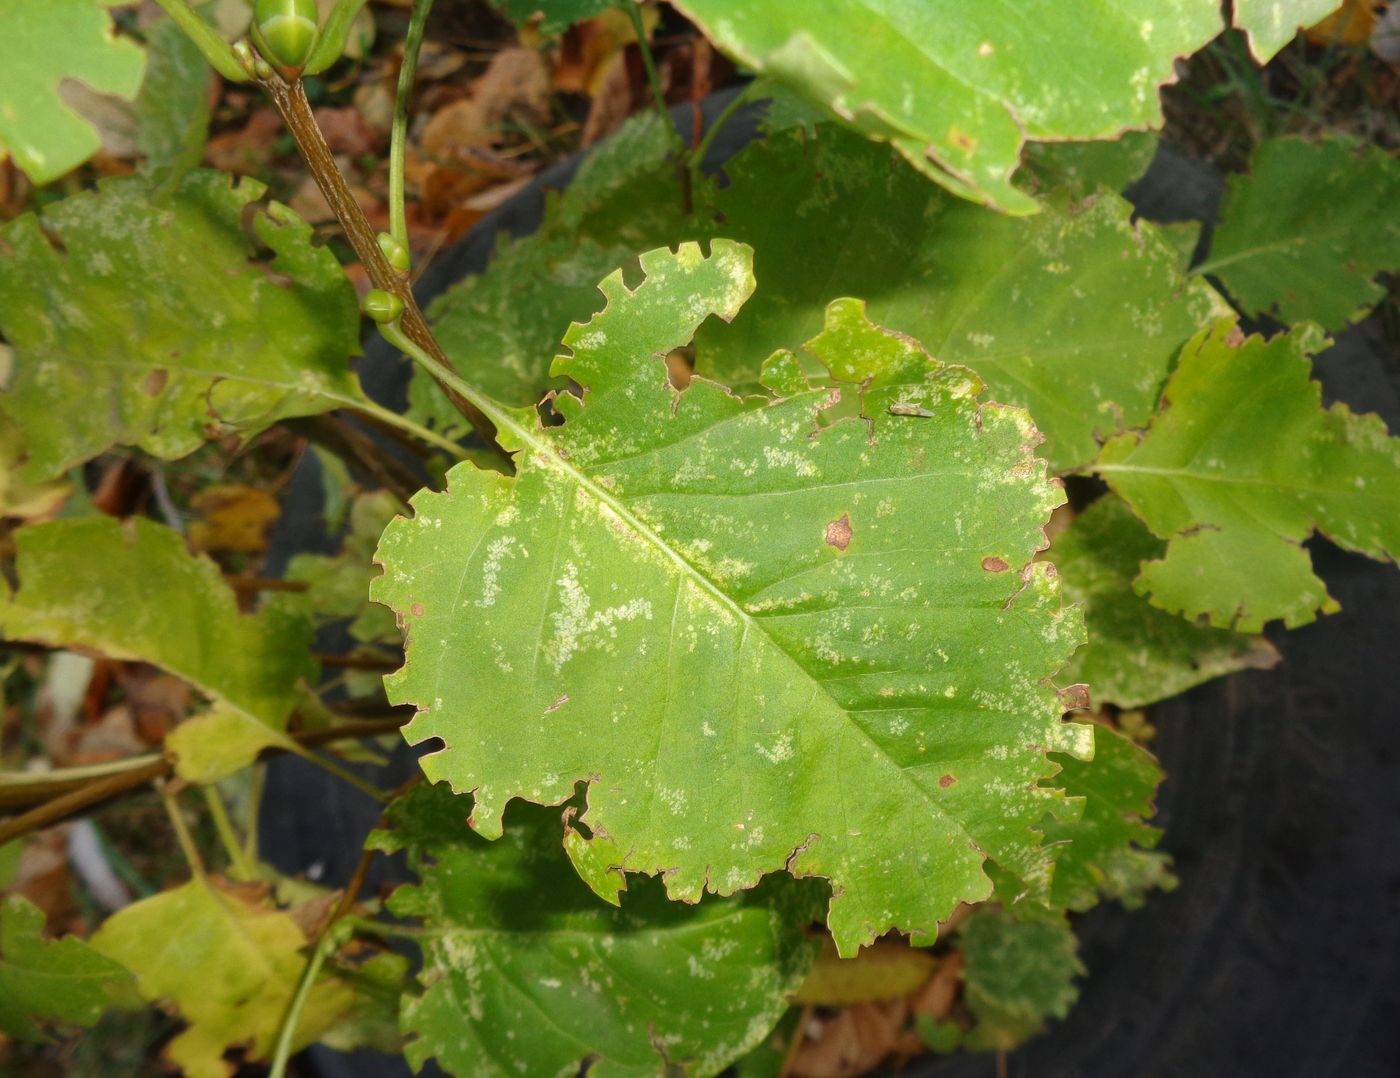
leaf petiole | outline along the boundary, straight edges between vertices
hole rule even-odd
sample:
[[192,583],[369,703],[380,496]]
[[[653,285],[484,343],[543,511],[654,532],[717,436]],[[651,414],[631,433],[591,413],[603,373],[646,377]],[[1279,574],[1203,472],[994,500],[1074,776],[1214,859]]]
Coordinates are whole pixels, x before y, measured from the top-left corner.
[[236,83],[245,83],[251,81],[251,76],[239,61],[231,46],[220,37],[214,29],[189,7],[185,0],[157,0],[158,4],[166,13],[185,33],[198,48],[208,62],[224,77]]

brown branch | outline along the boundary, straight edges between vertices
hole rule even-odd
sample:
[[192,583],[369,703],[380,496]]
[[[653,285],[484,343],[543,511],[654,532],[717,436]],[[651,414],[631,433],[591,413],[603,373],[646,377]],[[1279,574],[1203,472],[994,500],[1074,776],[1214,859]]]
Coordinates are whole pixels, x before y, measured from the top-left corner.
[[[107,801],[171,774],[174,769],[173,760],[161,756],[137,767],[86,783],[80,787],[46,801],[27,812],[0,821],[0,846],[40,828],[53,825],[81,812],[94,809]],[[303,748],[311,748],[341,740],[379,736],[399,729],[411,716],[413,708],[399,708],[390,718],[352,722],[292,736]],[[262,751],[259,760],[284,754],[291,750],[274,746]],[[50,792],[37,787],[32,793]]]
[[[339,169],[319,127],[300,80],[288,82],[275,73],[259,81],[273,101],[310,172],[329,204],[374,287],[396,296],[404,302],[404,309],[400,322],[404,334],[439,363],[451,370],[456,370],[436,340],[415,300],[408,278],[391,267],[379,246],[376,232],[369,223]],[[497,442],[494,425],[476,406],[444,385],[443,390],[480,436],[505,457]]]
[[238,592],[276,591],[281,592],[305,592],[310,588],[306,582],[256,576],[224,575],[225,582]]
[[0,846],[33,831],[59,822],[70,816],[151,782],[168,774],[172,766],[169,760],[163,757],[137,768],[88,783],[77,789],[50,800],[29,811],[0,822]]
[[420,489],[421,484],[403,465],[365,433],[335,414],[304,417],[286,421],[284,425],[310,439],[343,459],[354,459],[378,483],[407,507],[410,497]]
[[403,665],[402,659],[391,660],[365,656],[313,653],[316,660],[324,667],[371,671],[393,672]]

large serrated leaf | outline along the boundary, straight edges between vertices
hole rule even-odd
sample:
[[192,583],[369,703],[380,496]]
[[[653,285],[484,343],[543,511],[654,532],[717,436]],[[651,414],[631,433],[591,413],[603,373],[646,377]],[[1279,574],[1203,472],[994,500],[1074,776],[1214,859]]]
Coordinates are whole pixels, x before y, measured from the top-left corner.
[[1400,179],[1400,159],[1375,145],[1364,149],[1354,140],[1334,137],[1314,146],[1294,137],[1263,142],[1252,156],[1249,175],[1231,177],[1220,224],[1213,233],[1209,259],[1196,270],[1216,274],[1247,313],[1272,312],[1285,322],[1313,320],[1333,332],[1362,317],[1386,291],[1374,280],[1378,272],[1400,268]]
[[[230,1070],[222,1055],[233,1046],[246,1045],[250,1059],[268,1059],[306,962],[306,937],[294,917],[267,904],[260,888],[228,886],[212,879],[198,879],[132,904],[112,915],[92,937],[92,947],[129,968],[135,975],[143,998],[173,1002],[188,1026],[165,1047],[165,1056],[191,1078],[226,1078]],[[323,973],[312,987],[299,1014],[294,1043],[298,1048],[314,1041],[354,1005],[355,994],[345,982]]]
[[1293,628],[1337,609],[1301,544],[1316,528],[1343,548],[1391,561],[1400,553],[1400,445],[1376,415],[1355,415],[1342,403],[1323,410],[1320,386],[1311,380],[1310,356],[1325,344],[1320,330],[1310,324],[1275,338],[1243,337],[1231,323],[1223,322],[1189,342],[1164,393],[1165,408],[1144,435],[1127,434],[1106,444],[1097,469],[1159,537],[1169,540],[1164,557],[1145,565],[1135,585],[1159,607],[1243,631],[1257,631],[1274,618]]
[[668,902],[658,881],[647,881],[615,908],[603,902],[577,877],[559,844],[564,832],[559,811],[517,804],[508,811],[504,839],[491,844],[465,827],[470,802],[441,788],[419,788],[389,808],[391,829],[371,836],[370,846],[390,851],[407,847],[420,884],[399,888],[388,902],[391,913],[420,920],[424,929],[424,993],[404,998],[403,1027],[412,1036],[405,1053],[415,1068],[431,1057],[457,1075],[574,1075],[586,1059],[590,1076],[661,1074],[668,1064],[698,1077],[716,1073],[757,1043],[780,1018],[815,956],[815,941],[806,940],[805,928],[821,913],[821,888],[778,877],[740,899],[684,906]]
[[1069,795],[1084,799],[1083,813],[1075,820],[1047,819],[1043,826],[1048,840],[1059,844],[1055,856],[1055,872],[1049,901],[1057,909],[1086,910],[1097,903],[1101,895],[1132,907],[1142,904],[1144,894],[1156,887],[1169,888],[1175,883],[1167,868],[1168,857],[1154,851],[1161,832],[1143,822],[1154,814],[1154,796],[1164,776],[1154,757],[1130,739],[1107,727],[1095,726],[1095,756],[1087,761],[1060,756],[1063,769],[1054,780]]
[[43,940],[44,915],[37,907],[18,895],[0,898],[0,1031],[11,1037],[32,1040],[43,1039],[42,1023],[69,1023],[91,1027],[106,1010],[129,996],[131,975],[123,966],[74,938]]
[[54,180],[91,157],[102,145],[97,130],[74,112],[58,93],[62,82],[73,78],[91,90],[131,98],[140,86],[145,64],[143,53],[133,40],[116,39],[105,0],[6,0],[0,7],[0,161],[8,155],[38,185]]
[[1241,669],[1273,666],[1279,656],[1264,638],[1201,625],[1157,609],[1132,589],[1143,564],[1163,556],[1167,545],[1148,530],[1121,498],[1108,494],[1077,516],[1067,530],[1056,536],[1047,556],[1060,573],[1066,598],[1084,605],[1088,640],[1065,671],[1063,680],[1088,683],[1093,701],[1129,708],[1141,707],[1182,692],[1202,682]]
[[[0,228],[0,330],[15,349],[13,368],[0,408],[21,424],[30,454],[26,476],[47,479],[116,445],[137,445],[164,459],[186,455],[213,434],[253,434],[282,419],[360,403],[365,399],[346,360],[358,351],[358,313],[352,288],[330,250],[312,245],[310,227],[279,203],[258,204],[264,185],[196,170],[167,198],[154,199],[144,181],[130,176],[102,181],[96,192],[82,193]],[[245,215],[258,241],[273,253],[265,262],[243,229]],[[80,423],[71,414],[74,401],[86,402]]]
[[836,891],[828,922],[844,954],[892,926],[932,933],[958,902],[987,896],[987,855],[1034,886],[1049,870],[1032,826],[1054,800],[1033,787],[1052,772],[1045,750],[1084,751],[1084,729],[1063,723],[1050,679],[1081,640],[1078,612],[1062,609],[1054,572],[1031,561],[1049,511],[1064,499],[1033,455],[1039,436],[1021,410],[979,402],[981,384],[966,371],[930,360],[913,341],[872,327],[858,302],[834,304],[826,331],[808,346],[839,379],[835,388],[810,388],[791,354],[774,355],[764,369],[773,393],[744,400],[701,378],[680,394],[668,384],[663,356],[687,342],[706,316],[733,317],[753,287],[748,249],[717,239],[708,258],[693,244],[641,256],[646,279],[632,291],[617,272],[600,286],[609,305],[588,324],[571,327],[555,371],[581,384],[585,398],[556,398],[565,425],[541,430],[533,412],[491,409],[507,446],[518,451],[515,479],[460,466],[448,474],[448,491],[414,498],[415,517],[390,524],[376,556],[385,569],[371,594],[395,609],[407,633],[407,665],[388,680],[392,699],[420,708],[405,734],[415,743],[439,737],[446,747],[422,760],[429,777],[475,793],[474,826],[494,836],[510,798],[560,803],[586,780],[591,840],[574,857],[597,890],[616,893],[624,871],[663,873],[671,897],[694,901],[707,890],[729,895],[777,869],[830,878]]
[[707,325],[697,341],[697,370],[732,385],[754,378],[758,361],[778,347],[792,348],[820,329],[825,304],[837,294],[865,297],[875,321],[918,338],[940,361],[966,364],[986,381],[995,399],[1026,407],[1047,441],[1042,452],[1058,471],[1081,467],[1096,457],[1101,436],[1149,421],[1178,348],[1204,323],[1229,312],[1215,291],[1183,280],[1176,251],[1149,224],[1132,222],[1130,205],[1106,191],[1081,209],[1048,211],[1030,219],[1010,219],[945,196],[888,152],[827,125],[811,133],[789,130],[750,148],[728,166],[729,185],[716,195],[726,234],[752,244],[763,289],[729,326]]
[[1031,212],[1036,202],[1010,182],[1025,140],[1112,138],[1129,128],[1155,126],[1162,121],[1157,87],[1173,78],[1173,60],[1203,45],[1220,30],[1219,6],[1212,0],[1102,0],[1087,12],[1049,0],[1028,4],[950,0],[828,0],[801,5],[782,0],[677,0],[677,7],[697,22],[715,44],[746,66],[782,81],[871,137],[891,143],[914,167],[956,193],[1015,213]]
[[7,638],[92,648],[115,658],[151,662],[192,683],[214,701],[211,712],[183,723],[167,739],[167,747],[178,756],[177,772],[194,781],[212,781],[247,765],[268,745],[297,748],[283,730],[300,696],[299,682],[314,683],[317,667],[310,655],[310,625],[284,601],[270,603],[256,615],[240,615],[235,597],[210,559],[190,556],[176,532],[141,518],[122,523],[101,515],[32,525],[16,531],[18,591],[0,610],[0,634]]

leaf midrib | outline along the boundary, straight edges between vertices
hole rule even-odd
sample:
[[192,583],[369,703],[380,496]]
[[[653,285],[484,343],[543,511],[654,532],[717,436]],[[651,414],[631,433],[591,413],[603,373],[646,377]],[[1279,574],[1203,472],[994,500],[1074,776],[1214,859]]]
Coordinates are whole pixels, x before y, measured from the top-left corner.
[[[696,566],[692,564],[615,496],[559,454],[555,446],[538,431],[527,427],[518,421],[513,413],[473,389],[474,401],[500,429],[506,429],[533,452],[545,467],[556,469],[614,512],[620,519],[673,564],[682,577],[693,580],[716,602],[749,630],[756,630],[826,699],[833,709],[847,720],[845,726],[873,750],[878,758],[894,770],[899,780],[915,789],[921,803],[954,826],[986,856],[963,822],[937,804],[930,793],[857,722],[850,718],[850,712],[829,693],[825,683],[806,670],[762,625],[761,620],[748,613]],[[712,424],[708,431],[721,424]]]

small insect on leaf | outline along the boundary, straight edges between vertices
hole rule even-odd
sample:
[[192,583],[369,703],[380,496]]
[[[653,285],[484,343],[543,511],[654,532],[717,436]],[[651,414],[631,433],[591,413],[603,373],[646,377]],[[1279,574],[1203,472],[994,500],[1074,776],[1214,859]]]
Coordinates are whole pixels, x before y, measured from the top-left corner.
[[253,37],[260,51],[286,75],[290,77],[300,72],[312,53],[319,36],[318,12],[315,0],[257,0],[254,10]]
[[930,418],[934,416],[933,412],[917,405],[905,402],[896,402],[888,406],[888,412],[893,415]]

